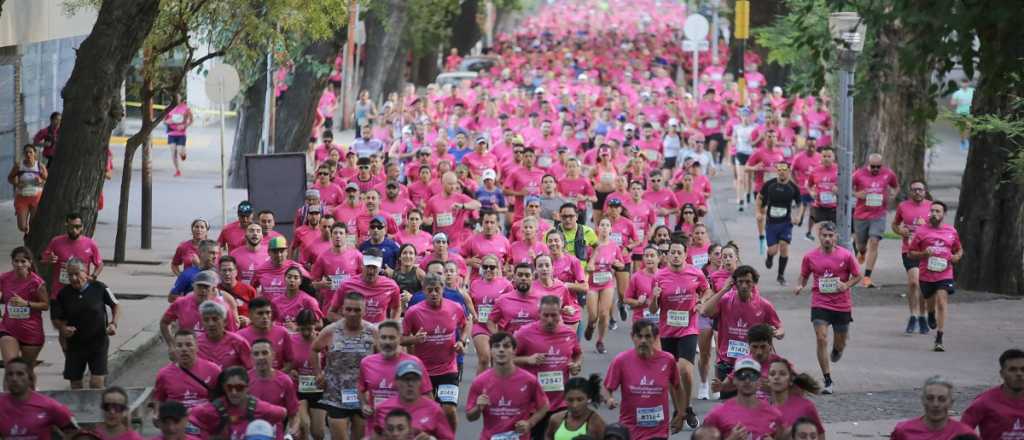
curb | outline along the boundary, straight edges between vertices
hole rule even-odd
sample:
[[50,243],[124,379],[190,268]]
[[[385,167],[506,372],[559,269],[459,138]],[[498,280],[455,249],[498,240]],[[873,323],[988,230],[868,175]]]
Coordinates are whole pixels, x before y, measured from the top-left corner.
[[112,383],[117,380],[122,373],[130,367],[130,365],[142,357],[144,353],[158,344],[161,338],[159,327],[159,322],[150,325],[134,335],[109,355],[108,362],[108,369],[107,382]]

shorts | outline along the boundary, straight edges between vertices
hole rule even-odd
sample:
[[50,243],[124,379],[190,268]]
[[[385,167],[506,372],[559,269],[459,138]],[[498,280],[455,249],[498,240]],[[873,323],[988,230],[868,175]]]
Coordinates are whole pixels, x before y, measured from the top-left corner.
[[458,405],[448,402],[441,402],[437,396],[438,391],[441,385],[453,385],[457,387],[459,386],[459,373],[448,373],[429,377],[433,388],[433,393],[436,401],[443,405]]
[[726,144],[726,140],[721,132],[717,132],[706,136],[707,144],[710,146],[711,141],[716,141],[718,146],[720,150],[724,150]]
[[104,376],[108,374],[107,362],[109,343],[109,338],[104,338],[103,342],[85,348],[77,347],[70,347],[65,354],[65,365],[63,373],[64,379],[71,381],[79,381],[83,379],[87,367],[92,376]]
[[323,396],[323,392],[316,393],[297,393],[298,399],[302,401],[306,401],[309,409],[317,409],[328,410],[330,407],[319,403]]
[[698,340],[698,335],[694,334],[681,337],[675,337],[661,338],[662,351],[672,354],[676,360],[683,359],[687,360],[692,364],[695,358]]
[[594,211],[603,211],[605,202],[607,198],[611,192],[603,192],[597,191],[596,194],[597,200],[592,204]]
[[32,210],[37,209],[41,198],[42,193],[41,191],[36,196],[15,196],[14,202],[14,206],[16,213],[26,212]]
[[800,205],[811,205],[809,204],[813,203],[814,199],[810,194],[801,194],[800,199]]
[[920,288],[921,294],[924,299],[930,299],[940,290],[946,291],[947,295],[951,295],[955,293],[954,284],[954,280],[950,279],[931,282],[920,281]]
[[877,219],[863,220],[854,219],[853,221],[854,231],[857,243],[866,243],[870,237],[871,238],[882,239],[885,229],[885,216]]
[[792,242],[792,232],[793,226],[791,222],[786,221],[779,223],[766,223],[765,227],[765,231],[767,246],[773,246],[782,241],[786,242],[788,244]]
[[662,166],[663,169],[674,169],[677,163],[677,157],[665,157]]
[[[715,373],[718,380],[724,382],[734,368],[734,364],[726,362],[718,362],[715,366]],[[724,401],[725,400],[736,396],[737,392],[735,389],[731,391],[720,391],[720,400]]]
[[853,321],[852,316],[852,312],[841,312],[822,308],[812,307],[811,312],[811,321],[815,326],[822,325],[831,325],[835,333],[848,333],[849,324]]
[[903,266],[907,272],[912,269],[919,269],[919,260],[910,258],[908,254],[904,253],[901,256]]
[[[642,254],[633,253],[635,254],[631,254],[631,261],[634,262],[640,262],[644,259]],[[619,271],[616,272],[629,272],[628,267],[627,270]]]
[[22,348],[26,346],[41,347],[45,344],[45,338],[41,330],[37,335],[25,336],[22,331],[16,332],[5,330],[0,330],[0,338],[7,336],[15,339]]
[[[327,417],[331,419],[349,419],[355,417],[363,417],[362,409],[344,409],[335,407],[331,405],[320,405],[320,408],[326,410]],[[313,408],[312,404],[309,408]]]
[[832,222],[836,222],[837,215],[837,211],[835,207],[812,207],[811,218],[814,223],[818,223],[827,221]]
[[186,144],[186,135],[168,135],[167,143],[171,145],[175,145],[184,147]]
[[700,313],[698,321],[698,329],[702,331],[707,330],[715,330],[715,322],[714,318],[708,317]]
[[738,152],[733,156],[736,164],[745,166],[750,158],[751,154]]

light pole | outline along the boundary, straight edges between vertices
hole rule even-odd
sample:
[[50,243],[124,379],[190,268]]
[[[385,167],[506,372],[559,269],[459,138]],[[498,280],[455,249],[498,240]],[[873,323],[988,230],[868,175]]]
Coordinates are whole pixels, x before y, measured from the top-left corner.
[[866,27],[856,12],[839,12],[830,14],[829,21],[830,33],[838,53],[839,73],[839,88],[838,92],[839,114],[838,134],[839,146],[838,151],[839,155],[837,217],[840,234],[839,245],[852,250],[851,241],[853,197],[852,185],[853,159],[853,101],[852,92],[857,56],[863,49],[865,31]]

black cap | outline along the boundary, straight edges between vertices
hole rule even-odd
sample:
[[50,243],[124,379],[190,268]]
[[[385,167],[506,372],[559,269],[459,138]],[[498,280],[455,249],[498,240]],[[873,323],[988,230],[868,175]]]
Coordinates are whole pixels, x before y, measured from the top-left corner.
[[252,204],[248,201],[243,201],[238,204],[237,210],[238,215],[247,215],[253,213],[253,208]]
[[612,206],[621,207],[622,205],[622,201],[617,198],[613,198],[608,201],[608,206]]
[[357,161],[357,166],[367,165],[371,165],[371,161],[369,157],[359,157]]
[[166,418],[172,418],[178,420],[183,419],[187,417],[188,409],[180,402],[171,400],[163,402],[159,407],[158,414],[158,419],[162,420]]
[[604,439],[611,439],[630,440],[630,436],[629,431],[626,427],[619,423],[616,423],[606,426],[604,434]]

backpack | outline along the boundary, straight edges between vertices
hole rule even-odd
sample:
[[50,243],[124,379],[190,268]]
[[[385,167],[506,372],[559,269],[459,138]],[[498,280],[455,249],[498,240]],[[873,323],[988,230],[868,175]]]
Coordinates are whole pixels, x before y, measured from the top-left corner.
[[[225,404],[225,398],[214,399],[211,403],[217,411],[219,418],[219,422],[214,432],[215,434],[210,437],[212,439],[230,439],[230,427],[228,410]],[[256,406],[258,401],[255,397],[249,396],[246,406],[245,420],[250,421],[255,419]]]

